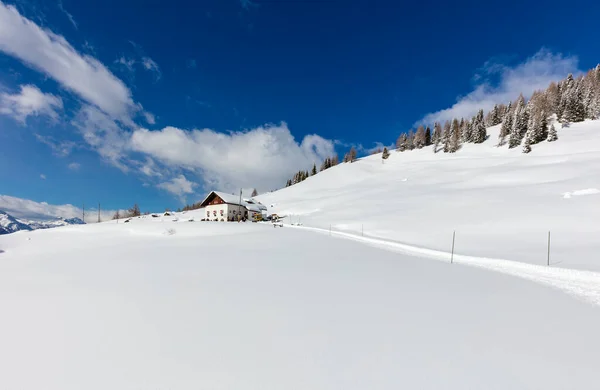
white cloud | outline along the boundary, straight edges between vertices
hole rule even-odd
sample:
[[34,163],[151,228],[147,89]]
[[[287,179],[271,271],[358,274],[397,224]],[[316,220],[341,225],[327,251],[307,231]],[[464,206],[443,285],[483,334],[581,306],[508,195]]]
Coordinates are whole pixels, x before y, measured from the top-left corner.
[[306,135],[300,144],[293,137],[286,124],[269,125],[256,128],[245,132],[219,133],[209,129],[187,131],[172,127],[167,127],[160,131],[136,130],[131,137],[131,148],[136,151],[145,153],[170,167],[177,167],[195,171],[199,170],[206,185],[212,188],[227,190],[243,187],[251,187],[263,191],[279,188],[297,169],[308,169],[315,163],[319,164],[324,158],[334,153],[333,143],[317,135]]
[[74,148],[78,147],[77,143],[73,141],[56,141],[53,137],[49,136],[44,136],[36,133],[35,136],[38,141],[47,145],[51,148],[54,154],[59,157],[65,157],[69,155]]
[[59,9],[65,14],[76,30],[77,28],[78,30],[78,26],[74,19],[74,17],[67,11],[65,9],[62,3],[62,0],[59,0],[58,5]]
[[63,37],[41,28],[33,22],[21,16],[14,6],[6,5],[0,2],[0,51],[18,58],[33,68],[44,73],[58,82],[66,88],[113,117],[128,125],[134,125],[130,118],[132,114],[139,109],[132,99],[130,90],[101,63],[92,57],[78,53]]
[[145,69],[154,73],[157,81],[161,78],[161,73],[160,69],[158,65],[155,61],[148,57],[143,57],[142,60],[142,64]]
[[[496,103],[506,103],[517,98],[520,93],[528,97],[536,90],[545,89],[553,81],[557,81],[564,78],[570,73],[578,74],[578,58],[573,56],[564,56],[559,53],[555,54],[545,49],[542,49],[534,55],[523,62],[513,67],[488,61],[473,78],[478,83],[473,91],[463,97],[459,98],[457,102],[449,108],[428,114],[416,123],[426,123],[441,122],[455,118],[473,116],[479,109],[490,110]],[[491,76],[499,78],[498,82],[493,84],[490,80]]]
[[153,125],[156,123],[155,117],[152,113],[145,111],[144,110],[143,115],[145,119],[148,124]]
[[[253,188],[263,191],[281,187],[287,178],[299,169],[308,169],[334,153],[333,143],[316,135],[307,135],[300,143],[296,141],[285,124],[263,126],[245,132],[219,133],[209,129],[186,131],[171,127],[153,132],[138,128],[134,121],[140,115],[150,124],[155,123],[154,115],[144,110],[141,104],[134,101],[130,90],[99,61],[88,55],[80,54],[62,37],[42,28],[20,15],[14,7],[5,5],[0,0],[0,51],[13,56],[54,79],[64,88],[80,97],[83,104],[71,122],[79,131],[87,144],[109,163],[125,172],[136,171],[147,181],[179,196],[193,192],[196,183],[181,175],[184,170],[186,175],[200,175],[208,187],[226,190],[242,187]],[[160,69],[157,63],[145,54],[139,45],[132,42],[136,55],[133,61],[125,57],[116,61],[131,68],[136,64],[160,77]],[[51,146],[58,155],[66,156],[76,146],[40,135],[39,140]]]
[[[5,211],[16,218],[22,219],[41,220],[49,220],[57,218],[82,218],[82,209],[69,204],[61,205],[51,205],[45,202],[36,202],[31,200],[18,198],[5,195],[0,195],[0,209]],[[86,209],[86,213],[85,222],[90,223],[97,222],[98,210],[94,208]],[[106,221],[111,219],[116,210],[101,210],[101,220]]]
[[28,116],[36,116],[45,115],[55,121],[58,120],[58,110],[62,110],[63,103],[61,98],[49,93],[44,93],[34,85],[21,85],[19,93],[11,94],[4,93],[0,94],[0,113],[11,116],[20,122],[24,124]]
[[43,180],[46,180],[46,176],[44,174],[40,174],[40,178]]
[[190,194],[194,192],[194,188],[198,184],[187,180],[184,175],[180,174],[180,175],[167,182],[158,183],[157,187],[167,191],[181,198],[183,198],[186,194]]
[[129,170],[127,163],[126,152],[129,136],[112,118],[93,106],[88,105],[84,105],[71,123],[79,129],[85,141],[97,151],[103,158],[116,167],[125,172]]
[[136,62],[134,59],[124,57],[123,55],[122,57],[121,57],[114,62],[120,65],[121,65],[131,72],[135,71],[134,70],[134,66]]
[[68,169],[75,171],[79,170],[81,168],[81,164],[76,162],[75,162],[68,164]]

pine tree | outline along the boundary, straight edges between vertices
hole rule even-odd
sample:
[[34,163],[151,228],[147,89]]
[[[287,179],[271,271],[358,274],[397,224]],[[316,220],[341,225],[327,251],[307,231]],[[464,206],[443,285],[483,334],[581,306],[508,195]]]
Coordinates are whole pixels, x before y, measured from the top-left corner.
[[472,133],[472,141],[475,143],[482,143],[486,140],[487,136],[487,132],[486,127],[484,121],[484,116],[483,111],[484,110],[480,109],[475,119],[471,133]]
[[472,120],[465,120],[464,129],[462,132],[462,139],[463,143],[473,142],[472,141],[473,130],[475,118],[474,116]]
[[258,196],[258,193],[256,189],[253,189],[252,194],[251,192],[251,197],[255,197]]
[[316,165],[314,162],[313,167],[311,172],[311,176],[313,176],[317,174],[317,170]]
[[438,145],[441,140],[442,136],[442,128],[440,123],[435,121],[433,134],[431,140],[433,144]]
[[441,140],[444,146],[444,152],[447,153],[448,151],[450,135],[451,127],[451,123],[447,120],[444,124],[444,126]]
[[433,143],[432,142],[431,130],[429,126],[428,125],[425,132],[425,146],[429,146]]
[[331,167],[335,166],[339,164],[339,160],[338,155],[336,155],[332,157],[331,162]]
[[385,160],[389,158],[390,154],[387,148],[388,147],[384,147],[382,154],[382,160]]
[[547,141],[549,142],[553,142],[557,140],[558,139],[557,132],[556,128],[555,128],[554,124],[552,124],[548,133]]
[[503,146],[506,142],[506,137],[510,135],[513,124],[513,120],[511,110],[511,103],[510,103],[505,112],[504,117],[500,131],[499,137],[499,141],[498,146]]
[[454,119],[451,124],[450,135],[448,138],[448,143],[445,147],[443,152],[454,153],[459,150],[460,144],[460,125],[457,119]]
[[398,151],[403,152],[408,149],[408,138],[406,133],[402,133],[404,134],[401,134],[397,141],[396,146]]
[[527,137],[529,136],[525,137],[525,140],[522,152],[526,154],[530,152],[531,152],[531,141],[529,137]]
[[424,126],[420,125],[418,128],[414,138],[414,143],[413,143],[415,148],[419,149],[423,148],[426,144],[426,134]]
[[523,138],[527,131],[528,118],[526,109],[525,102],[523,95],[520,95],[517,101],[513,117],[513,128],[512,128],[509,140],[509,148],[513,148],[521,144]]

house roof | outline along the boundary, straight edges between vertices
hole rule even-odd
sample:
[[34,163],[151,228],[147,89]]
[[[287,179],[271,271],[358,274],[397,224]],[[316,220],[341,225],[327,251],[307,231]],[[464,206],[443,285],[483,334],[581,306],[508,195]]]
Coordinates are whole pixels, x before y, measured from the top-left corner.
[[206,206],[209,201],[213,198],[213,194],[221,198],[225,203],[235,205],[239,205],[251,211],[260,212],[268,209],[264,205],[254,199],[242,198],[241,203],[240,202],[240,196],[216,191],[211,191],[207,196],[201,203],[201,208]]

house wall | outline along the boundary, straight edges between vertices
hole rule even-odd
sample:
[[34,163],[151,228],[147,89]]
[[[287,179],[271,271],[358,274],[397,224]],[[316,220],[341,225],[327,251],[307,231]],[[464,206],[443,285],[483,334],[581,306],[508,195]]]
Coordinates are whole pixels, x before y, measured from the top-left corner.
[[206,218],[212,221],[216,220],[221,221],[222,218],[225,222],[229,219],[233,218],[237,220],[238,210],[240,210],[243,214],[246,210],[245,208],[237,205],[233,205],[225,203],[218,203],[214,204],[210,204],[206,206],[203,214],[203,218]]

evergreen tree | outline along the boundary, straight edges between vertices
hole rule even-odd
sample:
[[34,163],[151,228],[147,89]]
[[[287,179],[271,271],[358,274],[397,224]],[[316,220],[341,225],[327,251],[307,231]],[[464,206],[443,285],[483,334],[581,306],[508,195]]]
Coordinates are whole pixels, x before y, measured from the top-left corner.
[[462,139],[464,143],[472,142],[473,136],[473,131],[475,119],[475,117],[474,116],[472,120],[465,120],[464,129],[462,133]]
[[435,121],[433,134],[431,140],[433,144],[438,145],[441,140],[442,136],[442,128],[440,123]]
[[526,136],[522,152],[526,154],[530,152],[531,152],[531,142],[530,137]]
[[556,141],[558,139],[557,132],[556,128],[555,128],[554,124],[552,124],[548,133],[548,136],[547,141],[550,142]]
[[471,130],[472,136],[472,142],[477,143],[482,143],[486,140],[487,136],[487,132],[484,121],[484,116],[483,111],[484,110],[480,109],[476,117],[473,125],[473,129]]
[[441,140],[444,146],[444,152],[446,153],[448,152],[449,142],[450,137],[451,123],[447,120],[444,124],[442,136],[442,140]]
[[426,144],[426,134],[424,126],[420,125],[418,128],[414,138],[414,147],[418,149],[419,149],[423,148]]
[[385,160],[389,158],[390,154],[387,148],[388,147],[384,147],[382,154],[382,160]]
[[339,164],[339,159],[337,154],[333,156],[331,160],[331,167],[335,166]]
[[402,133],[404,134],[401,134],[396,143],[397,150],[401,152],[404,152],[408,147],[408,138],[406,133]]
[[311,176],[313,176],[317,174],[317,170],[316,165],[314,162],[313,167],[311,172]]
[[513,116],[513,128],[512,128],[509,140],[509,148],[513,148],[521,144],[523,138],[527,131],[528,118],[526,109],[525,102],[523,95],[520,95],[517,101]]
[[251,197],[255,197],[258,196],[258,193],[256,189],[253,189],[252,194],[251,192]]
[[503,146],[506,142],[506,137],[510,135],[512,127],[512,122],[511,103],[509,103],[509,105],[506,110],[504,116],[504,120],[503,118],[502,124],[499,135],[499,141],[498,146]]
[[428,146],[432,144],[432,141],[431,130],[429,126],[427,126],[425,133],[425,146]]
[[444,152],[453,153],[459,150],[460,144],[460,125],[457,119],[454,119],[451,124],[450,135],[448,138],[448,142],[447,147],[445,144]]

